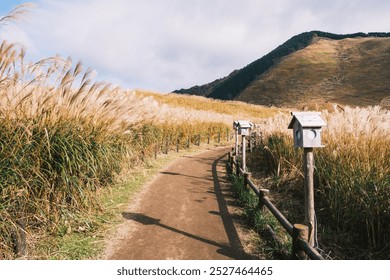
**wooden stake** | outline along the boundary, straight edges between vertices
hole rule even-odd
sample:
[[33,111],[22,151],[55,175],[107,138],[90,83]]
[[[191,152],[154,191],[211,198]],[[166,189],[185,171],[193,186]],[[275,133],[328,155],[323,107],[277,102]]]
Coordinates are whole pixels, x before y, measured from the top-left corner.
[[246,138],[244,134],[242,137],[242,168],[245,173],[246,170],[246,148],[245,146]]
[[313,176],[314,172],[314,163],[313,148],[304,148],[303,165],[304,173],[304,177],[305,205],[305,223],[309,229],[309,234],[308,243],[312,246],[314,246],[315,226],[315,221],[314,198],[314,180]]
[[248,182],[251,178],[251,173],[249,172],[244,171],[244,188],[247,192],[249,190],[248,186]]
[[259,209],[262,211],[264,211],[268,208],[264,205],[263,200],[264,199],[268,199],[269,190],[267,189],[260,189],[259,192],[260,196],[259,194]]
[[299,248],[298,244],[298,240],[299,238],[301,239],[308,240],[309,233],[309,229],[306,225],[298,224],[294,224],[293,229],[293,234],[292,239],[293,237],[292,258],[295,259],[308,259],[307,255],[306,254],[303,250]]
[[25,222],[23,218],[16,222],[16,228],[12,230],[11,229],[11,234],[14,244],[14,252],[20,257],[22,257],[26,255],[26,251],[27,245],[26,239]]
[[233,152],[232,155],[230,159],[230,165],[233,173],[234,166],[233,165],[235,160],[235,156]]
[[238,129],[236,129],[235,132],[235,155],[237,156],[239,154],[238,149]]
[[252,144],[252,137],[251,132],[249,136],[248,142],[250,153],[251,155],[252,153],[252,147],[253,149]]

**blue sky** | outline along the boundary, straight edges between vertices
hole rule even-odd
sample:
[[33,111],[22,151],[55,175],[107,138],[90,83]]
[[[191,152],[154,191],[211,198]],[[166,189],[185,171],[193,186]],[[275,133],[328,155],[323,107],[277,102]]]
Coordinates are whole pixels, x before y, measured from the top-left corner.
[[[98,80],[106,80],[127,88],[139,88],[164,92],[202,84],[227,75],[235,69],[241,68],[264,55],[293,36],[306,31],[317,30],[341,34],[359,32],[390,32],[390,1],[366,0],[214,0],[69,0],[35,0],[35,6],[23,21],[0,26],[0,40],[7,40],[21,43],[26,47],[28,59],[33,61],[59,54],[64,57],[71,56],[74,61],[81,60],[86,68],[90,67],[96,70]],[[0,15],[5,15],[13,8],[24,1],[0,0]]]
[[1,0],[0,9],[0,13],[3,14],[4,14],[11,10],[16,6],[20,4],[27,2],[25,1],[7,0]]

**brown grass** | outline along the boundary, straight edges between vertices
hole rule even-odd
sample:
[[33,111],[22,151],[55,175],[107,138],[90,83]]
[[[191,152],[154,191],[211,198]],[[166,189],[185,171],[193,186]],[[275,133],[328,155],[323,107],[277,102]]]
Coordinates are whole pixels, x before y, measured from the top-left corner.
[[382,99],[389,96],[390,82],[388,78],[390,76],[389,63],[390,38],[364,38],[346,39],[338,41],[320,38],[312,44],[303,50],[294,53],[284,59],[253,83],[239,96],[239,100],[255,104],[272,105],[280,107],[299,108],[304,104],[316,102],[321,108],[326,102],[354,106],[372,106],[379,105]]
[[[387,234],[390,229],[389,203],[390,199],[390,178],[389,149],[384,148],[390,146],[390,111],[384,110],[378,106],[365,108],[355,108],[345,107],[344,111],[340,110],[330,113],[325,110],[322,114],[327,123],[322,135],[325,147],[315,149],[316,207],[320,231],[320,247],[335,253],[334,257],[341,258],[388,258],[390,241]],[[302,150],[293,148],[292,131],[286,128],[292,116],[285,114],[270,119],[263,123],[257,124],[257,130],[263,133],[263,168],[272,175],[273,193],[281,193],[279,204],[284,209],[288,204],[295,208],[293,201],[302,202]],[[296,209],[287,208],[283,211],[296,213]]]
[[283,110],[281,109],[249,104],[237,101],[225,101],[215,100],[199,96],[183,94],[176,94],[172,93],[168,94],[163,94],[141,91],[136,92],[141,96],[149,96],[154,98],[158,102],[162,104],[166,104],[172,107],[176,107],[206,112],[219,114],[223,117],[230,116],[228,123],[231,124],[233,120],[250,118],[253,119],[260,119],[272,116]]
[[[197,135],[210,136],[212,142],[220,132],[222,142],[234,119],[229,106],[226,111],[207,110],[212,107],[200,106],[205,101],[193,102],[197,99],[181,104],[171,102],[158,102],[156,96],[142,96],[132,91],[113,86],[107,82],[93,81],[91,69],[84,70],[81,62],[74,64],[70,58],[64,59],[58,56],[49,58],[33,63],[26,62],[24,48],[4,40],[0,43],[0,219],[0,259],[10,259],[18,257],[15,251],[21,253],[21,248],[15,248],[15,244],[25,243],[26,239],[17,236],[18,231],[27,234],[27,239],[39,242],[38,233],[42,236],[64,236],[82,227],[87,232],[93,232],[97,224],[94,219],[103,210],[97,199],[100,189],[112,186],[123,170],[137,166],[149,157],[153,157],[156,150],[160,151],[175,145],[178,139],[183,149],[188,139],[193,142]],[[264,108],[258,108],[253,110],[259,116]],[[15,17],[21,14],[15,12]]]

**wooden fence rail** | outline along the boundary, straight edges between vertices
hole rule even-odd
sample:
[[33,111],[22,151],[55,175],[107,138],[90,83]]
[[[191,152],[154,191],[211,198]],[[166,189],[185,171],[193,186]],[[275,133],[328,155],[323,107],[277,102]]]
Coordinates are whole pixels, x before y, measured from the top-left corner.
[[[192,145],[200,146],[202,143],[209,144],[213,142],[216,144],[221,144],[225,139],[230,141],[232,138],[232,131],[228,130],[226,132],[226,138],[224,132],[208,133],[200,133],[188,135],[187,137],[167,138],[161,140],[153,144],[149,147],[142,148],[140,152],[141,156],[140,157],[142,161],[149,155],[154,157],[156,159],[158,154],[162,153],[164,154],[168,154],[172,151],[180,152],[180,150],[187,149],[191,148]],[[148,149],[152,151],[149,153],[144,151]],[[142,133],[138,135],[142,140]]]
[[254,192],[259,199],[259,210],[265,206],[279,222],[290,236],[291,236],[293,240],[292,253],[292,258],[297,259],[305,259],[308,257],[314,260],[324,260],[320,253],[307,242],[309,233],[307,225],[297,224],[291,224],[287,219],[268,198],[269,190],[259,188],[252,182],[251,177],[249,172],[245,172],[240,166],[240,164],[237,160],[233,152],[229,152],[229,161],[231,168],[232,173],[235,169],[236,176],[243,176],[244,180],[244,187],[247,188],[247,185]]

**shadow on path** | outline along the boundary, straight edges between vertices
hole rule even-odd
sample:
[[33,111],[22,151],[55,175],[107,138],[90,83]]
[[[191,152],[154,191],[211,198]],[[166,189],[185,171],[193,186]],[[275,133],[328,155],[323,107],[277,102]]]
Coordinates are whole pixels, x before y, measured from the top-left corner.
[[223,155],[214,161],[212,165],[212,171],[214,183],[214,189],[218,204],[219,208],[219,213],[221,217],[225,230],[229,240],[230,246],[235,249],[239,256],[239,259],[250,259],[251,257],[246,254],[243,247],[237,232],[231,216],[228,210],[227,204],[223,196],[217,170],[218,162],[222,160],[226,155]]
[[161,223],[159,219],[156,219],[143,214],[137,213],[133,213],[125,212],[121,214],[125,219],[129,220],[133,220],[140,223],[144,225],[153,225],[158,226],[171,231],[185,236],[193,239],[221,248],[217,250],[218,253],[229,257],[234,259],[238,259],[235,250],[229,246],[224,245],[214,241],[201,237],[192,234],[172,227]]
[[188,175],[180,173],[174,172],[169,172],[166,171],[162,172],[158,172],[161,174],[166,175],[177,176],[181,176],[195,179],[206,180],[213,181],[213,179],[211,178],[200,177]]

